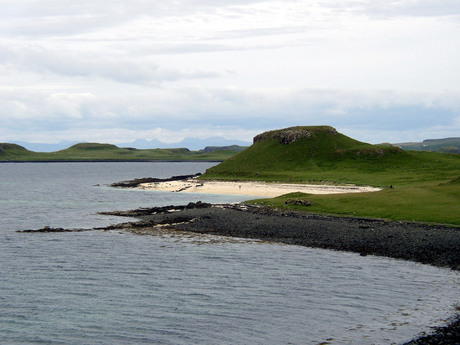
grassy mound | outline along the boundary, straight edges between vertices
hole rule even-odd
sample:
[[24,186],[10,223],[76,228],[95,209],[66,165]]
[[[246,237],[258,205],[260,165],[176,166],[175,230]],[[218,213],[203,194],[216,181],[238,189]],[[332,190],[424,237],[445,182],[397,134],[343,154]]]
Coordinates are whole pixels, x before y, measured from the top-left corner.
[[80,143],[72,146],[67,149],[61,151],[64,151],[62,152],[81,151],[92,151],[111,150],[115,150],[120,149],[116,146],[111,144],[91,143]]
[[[372,145],[355,140],[335,131],[332,127],[324,126],[296,127],[267,132],[255,137],[253,145],[247,149],[215,167],[208,170],[202,178],[209,179],[266,180],[270,181],[328,183],[344,183],[367,184],[378,186],[386,186],[432,178],[433,173],[441,179],[457,177],[451,174],[454,167],[459,165],[459,156],[433,153],[404,151],[399,148],[386,145]],[[442,176],[444,171],[447,176]]]

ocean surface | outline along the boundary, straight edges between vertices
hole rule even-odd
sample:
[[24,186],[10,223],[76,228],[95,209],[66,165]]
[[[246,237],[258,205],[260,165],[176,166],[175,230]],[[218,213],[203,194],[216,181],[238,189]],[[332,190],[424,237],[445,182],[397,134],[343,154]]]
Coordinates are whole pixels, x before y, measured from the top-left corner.
[[443,323],[454,314],[460,295],[460,276],[457,272],[409,262],[369,256],[246,240],[230,240],[226,238],[172,233],[155,236],[143,236],[117,231],[91,231],[67,233],[17,233],[16,230],[47,227],[88,228],[122,222],[127,218],[100,216],[97,212],[179,204],[197,201],[224,203],[241,201],[251,197],[143,191],[109,188],[109,183],[141,177],[160,177],[203,172],[215,163],[4,163],[0,168],[0,344],[297,344],[400,344]]

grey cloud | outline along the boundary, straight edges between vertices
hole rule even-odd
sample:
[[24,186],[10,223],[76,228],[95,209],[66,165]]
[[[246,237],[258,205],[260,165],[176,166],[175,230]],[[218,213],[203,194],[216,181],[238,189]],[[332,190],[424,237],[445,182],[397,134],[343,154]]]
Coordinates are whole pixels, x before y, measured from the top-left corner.
[[376,0],[357,1],[355,0],[340,2],[330,0],[322,2],[322,5],[336,11],[340,11],[365,14],[380,17],[395,17],[404,16],[423,17],[446,16],[460,16],[460,2],[456,0],[404,0],[398,1]]
[[428,95],[392,94],[385,92],[368,93],[339,90],[305,89],[301,90],[249,90],[233,88],[206,89],[196,88],[176,89],[165,98],[165,94],[160,90],[154,90],[145,94],[104,96],[85,94],[48,94],[44,92],[28,92],[20,89],[0,94],[0,134],[7,132],[9,136],[20,135],[47,132],[71,132],[77,129],[108,132],[117,128],[132,132],[150,130],[161,128],[172,132],[194,128],[198,132],[211,127],[238,130],[242,129],[255,131],[299,125],[327,124],[339,128],[366,128],[370,132],[400,133],[411,131],[426,131],[437,126],[459,130],[459,102],[447,107],[442,97],[428,105],[424,105]]
[[[19,0],[3,5],[0,17],[0,29],[3,35],[10,36],[20,35],[26,37],[46,36],[50,35],[60,37],[87,33],[98,29],[115,27],[135,20],[142,17],[161,18],[176,18],[185,16],[190,17],[204,15],[223,15],[238,16],[252,13],[249,5],[268,2],[259,0],[241,0],[237,1],[225,0],[215,1],[199,0],[186,0],[178,1],[114,0],[109,3],[103,0],[68,2],[69,1],[44,0],[37,2],[31,2],[23,0]],[[381,17],[398,16],[460,16],[460,2],[456,0],[408,0],[396,1],[376,0],[358,1],[354,0],[342,1],[325,0],[318,3],[322,8],[328,8],[336,14],[347,12],[364,14]],[[250,35],[270,34],[270,28],[265,29],[261,28],[250,32],[238,31],[222,34],[228,36],[243,37]],[[305,13],[309,13],[307,9],[313,5],[309,2],[305,2]],[[284,30],[296,30],[299,28],[285,28]],[[222,9],[229,10],[223,13]]]
[[120,58],[102,55],[92,56],[88,53],[79,53],[71,52],[55,49],[49,49],[39,46],[26,46],[10,48],[4,45],[0,45],[0,62],[14,66],[18,69],[40,73],[49,73],[66,76],[93,77],[110,79],[118,82],[129,83],[135,83],[158,84],[167,81],[174,81],[190,79],[217,78],[221,76],[218,73],[210,71],[189,71],[185,72],[172,69],[163,69],[149,59],[145,58]]
[[3,5],[1,17],[0,26],[2,33],[10,35],[37,36],[46,35],[66,36],[90,32],[102,28],[117,26],[134,20],[140,17],[149,16],[153,18],[177,17],[184,15],[190,16],[200,13],[212,13],[220,8],[231,7],[237,5],[246,5],[264,1],[256,0],[246,0],[234,1],[226,0],[216,1],[194,0],[170,1],[157,1],[135,0],[130,1],[120,0],[115,0],[108,2],[104,0],[82,1],[73,2],[53,0],[42,0],[38,2],[31,2],[23,0],[19,0]]

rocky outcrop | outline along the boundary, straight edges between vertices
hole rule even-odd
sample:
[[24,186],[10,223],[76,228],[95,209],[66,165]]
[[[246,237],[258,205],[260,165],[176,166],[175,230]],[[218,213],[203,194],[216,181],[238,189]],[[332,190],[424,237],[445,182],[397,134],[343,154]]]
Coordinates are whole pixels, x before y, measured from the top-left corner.
[[[292,127],[284,129],[273,131],[268,131],[260,134],[254,137],[253,142],[255,143],[263,141],[269,139],[274,139],[278,138],[282,144],[287,145],[295,142],[302,139],[308,139],[312,137],[312,130],[300,127]],[[335,135],[338,133],[333,127],[326,127],[325,130]]]
[[309,206],[313,206],[314,204],[314,203],[308,200],[300,199],[287,199],[285,202],[286,205],[294,205]]
[[101,212],[97,213],[103,215],[108,215],[130,217],[138,217],[156,214],[159,213],[164,213],[178,211],[183,210],[187,210],[201,208],[208,208],[212,206],[211,204],[204,202],[199,201],[195,202],[191,202],[186,205],[181,205],[173,206],[175,205],[146,208],[141,208],[133,210],[123,211],[119,211]]
[[114,183],[113,183],[109,186],[113,187],[130,188],[134,188],[138,186],[143,183],[150,183],[163,182],[174,181],[185,180],[193,178],[195,178],[201,175],[201,173],[191,175],[187,175],[173,176],[169,178],[151,178],[153,177],[146,178],[142,178]]

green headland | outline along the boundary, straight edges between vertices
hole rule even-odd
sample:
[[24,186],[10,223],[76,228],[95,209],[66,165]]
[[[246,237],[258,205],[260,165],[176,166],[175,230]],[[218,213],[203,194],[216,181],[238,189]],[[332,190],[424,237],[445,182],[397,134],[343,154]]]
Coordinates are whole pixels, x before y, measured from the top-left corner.
[[[201,178],[206,179],[241,180],[256,180],[274,182],[371,185],[383,188],[380,192],[352,194],[328,195],[314,195],[295,193],[272,199],[256,200],[251,202],[280,208],[301,210],[309,212],[397,220],[427,222],[460,225],[460,155],[433,152],[405,151],[392,145],[373,145],[355,140],[340,133],[330,126],[313,126],[311,127],[295,127],[266,132],[255,137],[253,145],[207,171]],[[293,203],[292,200],[310,201]]]

